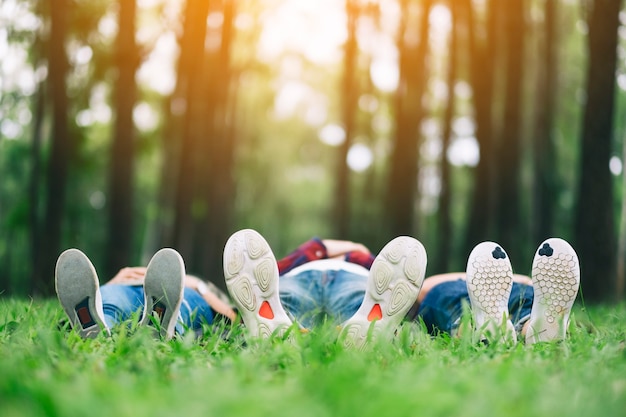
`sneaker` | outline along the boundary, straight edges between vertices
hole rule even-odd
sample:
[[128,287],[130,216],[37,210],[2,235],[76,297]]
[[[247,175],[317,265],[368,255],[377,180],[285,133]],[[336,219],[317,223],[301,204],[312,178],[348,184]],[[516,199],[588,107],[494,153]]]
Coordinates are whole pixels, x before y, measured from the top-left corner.
[[400,236],[389,242],[381,251],[375,259],[370,270],[364,299],[360,307],[354,315],[344,323],[340,338],[346,347],[362,348],[367,344],[368,337],[377,338],[382,334],[386,334],[391,338],[408,311],[416,301],[424,279],[427,262],[426,252],[422,244],[416,239],[406,236]]
[[513,274],[511,264],[508,256],[501,246],[493,242],[481,242],[470,253],[466,270],[467,278],[467,286],[474,325],[479,333],[482,340],[491,341],[499,339],[515,343],[517,339],[515,329],[509,317],[508,304],[513,282]]
[[103,307],[98,278],[94,267],[86,255],[78,249],[68,249],[61,254],[57,261],[55,271],[55,288],[59,301],[70,321],[72,328],[78,332],[82,338],[95,338],[103,329],[108,335],[110,332],[104,320]]
[[251,229],[245,229],[235,233],[230,237],[225,245],[223,267],[227,288],[242,317],[243,322],[250,336],[255,337],[267,338],[276,333],[282,336],[293,323],[282,306],[279,295],[279,273],[276,259],[268,243],[259,233]]
[[146,270],[144,286],[144,307],[140,325],[157,325],[161,337],[167,340],[173,337],[183,297],[185,268],[181,255],[176,250],[165,248],[158,251],[151,259]]
[[576,252],[566,241],[558,238],[551,238],[544,241],[539,247],[534,257],[532,269],[532,278],[534,290],[534,299],[526,335],[526,343],[533,343],[565,339],[571,309],[577,295],[580,279],[579,261]]

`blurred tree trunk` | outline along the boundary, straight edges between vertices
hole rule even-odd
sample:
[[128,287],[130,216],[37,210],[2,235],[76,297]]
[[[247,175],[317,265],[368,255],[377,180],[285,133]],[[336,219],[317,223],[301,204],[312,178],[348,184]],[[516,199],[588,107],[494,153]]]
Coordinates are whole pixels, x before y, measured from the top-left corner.
[[554,139],[554,118],[556,103],[556,79],[557,69],[556,52],[558,48],[558,41],[556,28],[557,14],[557,0],[545,0],[545,14],[542,37],[540,35],[540,43],[543,48],[540,55],[537,91],[537,98],[535,106],[536,129],[533,146],[534,176],[534,194],[532,220],[533,242],[538,243],[553,235],[554,210],[556,197],[558,194],[556,164],[556,153]]
[[439,198],[437,219],[438,221],[437,229],[438,243],[436,270],[442,272],[447,272],[449,267],[451,244],[453,238],[451,208],[451,168],[447,158],[447,154],[453,134],[452,127],[452,122],[455,112],[456,101],[454,88],[457,76],[458,56],[457,40],[458,36],[458,27],[459,21],[457,17],[457,5],[455,1],[450,1],[449,6],[451,14],[451,27],[449,45],[449,56],[447,74],[448,95],[443,120],[442,148],[440,165],[441,187]]
[[137,90],[135,74],[139,64],[139,53],[135,39],[136,0],[119,0],[119,29],[116,45],[116,64],[117,78],[115,84],[115,119],[109,165],[109,194],[108,199],[109,231],[106,263],[105,268],[106,276],[112,276],[121,268],[131,264],[131,258],[133,234],[133,185],[135,149],[134,144],[135,133],[133,119],[133,110],[136,102]]
[[[617,259],[617,273],[616,292],[618,299],[622,299],[626,296],[625,292],[626,288],[626,198],[622,197],[618,244]],[[626,169],[623,169],[622,174],[622,196],[626,196]],[[626,132],[624,132],[624,136],[622,140],[622,160],[626,162]]]
[[205,163],[201,176],[202,182],[198,193],[206,202],[208,214],[199,225],[199,230],[204,231],[197,239],[199,251],[195,254],[199,270],[203,276],[208,278],[225,290],[225,283],[223,279],[222,259],[224,245],[230,234],[234,207],[235,185],[233,176],[235,152],[234,115],[234,105],[231,78],[231,51],[234,31],[235,7],[235,0],[223,0],[222,13],[223,17],[221,30],[219,34],[220,42],[218,52],[212,55],[212,81],[209,85],[207,99],[209,103],[209,134],[204,142],[205,150],[201,151],[208,157],[209,164]]
[[205,55],[206,24],[209,8],[209,2],[205,0],[188,0],[186,8],[183,42],[180,48],[188,50],[188,66],[180,68],[181,76],[185,78],[185,95],[186,109],[178,168],[175,206],[174,235],[173,244],[181,254],[185,260],[191,261],[193,257],[193,247],[195,228],[195,219],[206,207],[199,206],[195,197],[198,150],[199,143],[206,137],[206,116],[203,112],[206,98],[203,94],[203,63]]
[[354,0],[346,0],[347,28],[347,38],[344,50],[344,72],[342,86],[342,111],[343,125],[345,132],[345,139],[339,148],[337,163],[334,214],[334,228],[336,235],[342,238],[349,236],[350,224],[350,174],[347,162],[348,151],[352,145],[355,125],[355,115],[358,93],[358,87],[356,79],[358,48],[357,44],[356,33],[360,12],[358,3]]
[[42,274],[42,254],[41,250],[42,244],[41,233],[40,208],[41,200],[40,196],[41,182],[43,133],[42,131],[45,112],[45,86],[40,84],[35,95],[33,125],[33,133],[31,153],[32,169],[30,174],[29,187],[29,212],[30,234],[30,243],[32,267],[30,281],[28,287],[28,291],[35,292],[38,284],[38,279]]
[[395,140],[390,163],[391,163],[388,187],[388,216],[390,223],[387,238],[402,235],[414,235],[414,210],[417,187],[420,128],[423,115],[422,98],[425,89],[427,61],[429,22],[428,18],[433,4],[432,0],[426,0],[422,3],[418,33],[409,33],[414,27],[410,21],[413,15],[411,11],[412,3],[407,0],[402,0],[401,5],[401,21],[398,33],[399,65],[400,74],[395,106]]
[[506,41],[506,64],[505,69],[506,73],[504,114],[502,134],[498,142],[498,166],[496,178],[497,184],[497,209],[496,213],[497,225],[495,236],[499,236],[499,241],[506,249],[509,254],[515,270],[520,270],[524,265],[523,250],[526,234],[526,225],[520,222],[520,202],[522,138],[522,114],[524,66],[524,39],[526,30],[524,0],[509,0],[504,9],[504,17]]
[[494,165],[495,155],[494,149],[492,107],[494,93],[495,39],[497,35],[497,23],[498,15],[496,11],[498,0],[490,0],[487,5],[485,29],[483,39],[479,39],[478,28],[478,19],[473,9],[472,0],[465,0],[462,4],[463,15],[467,22],[470,57],[470,76],[476,124],[476,137],[480,151],[480,159],[474,173],[474,184],[468,226],[466,232],[465,247],[470,248],[489,237],[494,212],[495,169]]
[[[194,33],[183,25],[183,31],[178,38],[179,56],[176,67],[176,84],[174,90],[165,102],[163,111],[165,115],[164,132],[162,136],[162,164],[159,183],[160,187],[158,199],[159,203],[156,220],[154,241],[149,243],[146,254],[150,256],[158,249],[162,247],[173,247],[175,239],[174,223],[179,168],[181,160],[182,140],[182,134],[187,106],[186,92],[189,81],[189,69],[194,58],[192,50],[188,46]],[[183,22],[190,22],[195,11],[191,4],[192,0],[188,0],[184,11]]]
[[68,71],[68,63],[65,48],[65,43],[68,27],[68,4],[67,0],[50,1],[50,15],[51,19],[48,61],[49,65],[48,74],[48,83],[52,107],[52,135],[50,143],[50,151],[47,169],[46,200],[43,247],[42,268],[41,272],[37,274],[35,292],[42,295],[51,295],[54,291],[54,274],[55,266],[61,247],[63,217],[65,206],[66,188],[68,176],[68,171],[75,153],[75,144],[70,132],[68,124],[68,101],[66,85],[66,78]]
[[588,24],[589,30],[588,38],[589,44],[588,68],[586,85],[587,99],[584,112],[579,182],[576,221],[576,248],[581,260],[581,285],[585,300],[593,302],[605,301],[615,299],[616,243],[612,178],[609,168],[613,136],[613,123],[615,100],[615,75],[617,60],[619,16],[621,0],[595,0],[590,5]]

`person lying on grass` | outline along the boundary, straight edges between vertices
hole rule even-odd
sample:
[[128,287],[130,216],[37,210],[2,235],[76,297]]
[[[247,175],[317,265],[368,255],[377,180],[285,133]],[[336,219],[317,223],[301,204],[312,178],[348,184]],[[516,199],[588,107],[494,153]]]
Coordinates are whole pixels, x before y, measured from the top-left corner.
[[[210,324],[218,314],[233,320],[240,313],[248,337],[268,337],[273,334],[282,334],[295,323],[309,329],[329,319],[341,327],[340,340],[347,346],[363,347],[371,337],[391,337],[402,320],[422,320],[428,332],[434,335],[442,332],[455,335],[458,331],[465,304],[469,304],[477,334],[483,339],[524,340],[529,343],[564,339],[571,309],[578,290],[580,275],[577,255],[572,247],[563,239],[551,238],[541,243],[534,255],[531,277],[513,274],[507,253],[495,242],[481,242],[469,254],[466,272],[435,275],[425,279],[427,256],[422,243],[405,235],[393,239],[375,257],[364,245],[347,241],[313,238],[282,259],[276,260],[268,243],[258,232],[248,229],[236,232],[228,239],[224,251],[224,278],[237,312],[219,294],[217,288],[210,289],[198,278],[186,276],[181,256],[172,249],[163,249],[155,254],[147,268],[127,268],[99,290],[94,268],[83,253],[75,249],[66,250],[58,259],[56,272],[57,294],[73,326],[84,336],[92,336],[129,317],[134,311],[143,310],[141,323],[150,322],[150,316],[160,320],[162,335],[172,337],[177,323],[179,331],[185,327],[200,330],[202,321]],[[131,304],[128,299],[131,290],[135,296]]]

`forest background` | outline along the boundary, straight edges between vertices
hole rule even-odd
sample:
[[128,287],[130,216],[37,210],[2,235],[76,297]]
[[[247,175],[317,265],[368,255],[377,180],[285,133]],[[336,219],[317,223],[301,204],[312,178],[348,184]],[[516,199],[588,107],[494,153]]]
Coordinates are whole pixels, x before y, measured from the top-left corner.
[[583,297],[588,302],[615,301],[625,298],[626,196],[626,13],[620,0],[69,0],[1,0],[0,9],[0,294],[50,296],[54,293],[54,264],[62,249],[78,247],[92,259],[103,282],[123,266],[144,264],[162,246],[174,247],[183,255],[188,272],[208,278],[222,286],[222,248],[228,236],[238,228],[253,227],[266,237],[279,257],[312,236],[360,241],[376,252],[390,239],[403,233],[422,240],[429,254],[428,274],[465,268],[467,254],[479,241],[494,240],[506,247],[516,272],[528,274],[535,247],[548,236],[560,236],[572,242],[581,260]]

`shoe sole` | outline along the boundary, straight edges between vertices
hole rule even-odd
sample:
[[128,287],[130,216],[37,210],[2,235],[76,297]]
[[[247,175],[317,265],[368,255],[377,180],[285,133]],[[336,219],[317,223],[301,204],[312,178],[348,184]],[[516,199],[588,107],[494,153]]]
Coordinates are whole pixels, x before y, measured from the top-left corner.
[[70,321],[72,328],[76,330],[82,338],[95,338],[102,330],[109,334],[109,330],[105,323],[101,296],[97,274],[93,265],[86,255],[78,249],[68,249],[61,254],[57,260],[55,271],[55,289],[58,299]]
[[577,255],[573,248],[564,240],[557,238],[551,238],[544,241],[539,247],[534,257],[532,269],[532,278],[534,290],[534,299],[526,335],[526,343],[530,344],[538,342],[561,340],[565,338],[571,310],[579,289],[580,275],[579,263]]
[[366,291],[362,304],[355,314],[344,323],[340,336],[345,347],[363,348],[370,338],[375,339],[386,333],[391,337],[411,307],[416,301],[424,279],[427,262],[426,252],[422,244],[416,239],[406,236],[400,236],[389,242],[380,252],[375,259],[370,270]]
[[227,240],[224,251],[224,274],[227,287],[232,298],[238,308],[247,331],[251,337],[267,338],[276,333],[282,336],[292,324],[280,301],[278,288],[279,284],[278,280],[279,276],[277,263],[269,245],[259,233],[249,228],[235,233]]
[[160,337],[167,339],[173,338],[183,297],[185,269],[184,262],[180,254],[174,250],[167,247],[158,251],[152,258],[147,266],[144,284],[144,307],[140,325],[154,325],[153,318],[157,320]]
[[[508,303],[513,285],[513,274],[511,264],[508,256],[501,246],[494,242],[482,242],[475,247],[469,255],[466,272],[467,276],[466,281],[474,324],[480,335],[481,339],[493,340],[499,337],[504,341],[508,339],[516,342],[516,335],[514,327],[509,318]],[[501,326],[505,323],[505,329]]]

